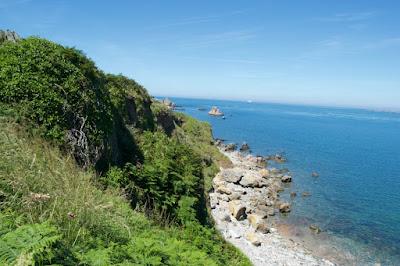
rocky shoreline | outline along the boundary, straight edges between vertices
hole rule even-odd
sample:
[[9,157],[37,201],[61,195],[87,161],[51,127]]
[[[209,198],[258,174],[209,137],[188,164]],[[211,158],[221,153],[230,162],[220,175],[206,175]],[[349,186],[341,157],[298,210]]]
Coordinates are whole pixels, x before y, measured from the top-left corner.
[[212,181],[214,190],[210,195],[211,213],[217,228],[226,240],[241,250],[251,261],[255,266],[268,265],[335,265],[329,261],[313,256],[305,247],[281,236],[276,228],[274,216],[277,212],[286,213],[290,212],[290,204],[279,200],[279,192],[283,191],[283,183],[291,182],[292,178],[287,170],[281,170],[274,168],[266,168],[266,163],[264,158],[260,156],[255,156],[237,151],[227,144],[217,143],[221,152],[232,161],[233,168],[222,168]]

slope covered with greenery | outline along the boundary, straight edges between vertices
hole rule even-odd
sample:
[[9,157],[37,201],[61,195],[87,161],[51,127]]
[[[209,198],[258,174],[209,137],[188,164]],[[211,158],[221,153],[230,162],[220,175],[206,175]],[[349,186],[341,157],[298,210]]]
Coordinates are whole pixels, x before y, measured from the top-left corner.
[[206,194],[213,176],[221,163],[229,163],[212,144],[211,130],[209,126],[184,115],[175,113],[154,100],[139,83],[120,75],[106,74],[99,70],[91,60],[78,50],[64,47],[40,38],[27,38],[16,43],[6,42],[0,45],[0,264],[15,265],[249,265],[248,260],[234,248],[223,241],[213,228],[206,209]]

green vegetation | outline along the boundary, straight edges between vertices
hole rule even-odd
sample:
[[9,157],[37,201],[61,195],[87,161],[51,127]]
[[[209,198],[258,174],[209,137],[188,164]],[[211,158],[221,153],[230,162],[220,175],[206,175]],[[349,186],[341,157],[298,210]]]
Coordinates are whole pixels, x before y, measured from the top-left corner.
[[211,130],[209,126],[184,115],[173,113],[150,97],[145,89],[134,81],[120,75],[103,74],[82,52],[75,49],[67,48],[39,38],[29,38],[16,43],[6,42],[0,45],[0,265],[249,265],[248,260],[238,251],[223,241],[211,224],[206,208],[206,191],[219,164],[228,162],[212,144]]

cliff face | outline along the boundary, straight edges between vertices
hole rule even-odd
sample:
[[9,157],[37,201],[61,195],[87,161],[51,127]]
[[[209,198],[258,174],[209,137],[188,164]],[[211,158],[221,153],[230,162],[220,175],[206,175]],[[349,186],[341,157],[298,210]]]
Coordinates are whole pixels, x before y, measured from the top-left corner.
[[7,41],[15,42],[21,40],[20,36],[15,32],[13,31],[8,30],[4,31],[5,30],[0,30],[0,43]]
[[[209,223],[206,204],[205,189],[210,188],[211,178],[218,169],[215,162],[224,160],[213,144],[210,126],[170,110],[164,105],[154,100],[142,86],[132,79],[119,75],[106,74],[79,50],[62,46],[40,38],[20,39],[15,33],[1,32],[3,41],[0,45],[0,148],[0,165],[8,165],[0,168],[0,225],[7,223],[7,231],[0,226],[0,264],[11,263],[26,257],[32,259],[31,264],[92,265],[100,259],[104,266],[128,262],[137,265],[248,265],[248,261],[233,248],[222,240]],[[22,248],[12,244],[20,239],[34,240],[43,235],[49,236],[48,242],[31,254]],[[2,257],[2,247],[13,246],[12,256]],[[163,227],[155,226],[153,222],[167,226]],[[133,211],[129,206],[142,212]],[[44,254],[43,250],[52,252]]]

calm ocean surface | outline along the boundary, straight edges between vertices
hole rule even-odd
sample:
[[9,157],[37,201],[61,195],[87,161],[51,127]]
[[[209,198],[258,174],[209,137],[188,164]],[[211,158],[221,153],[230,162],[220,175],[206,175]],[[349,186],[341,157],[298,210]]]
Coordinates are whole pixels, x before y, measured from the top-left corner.
[[[353,109],[345,109],[258,103],[174,98],[174,102],[183,107],[183,112],[212,124],[214,137],[224,139],[228,142],[249,143],[253,153],[263,155],[283,153],[289,161],[280,167],[288,167],[293,175],[293,182],[281,197],[291,200],[287,195],[293,190],[299,195],[292,201],[293,209],[289,216],[280,218],[284,223],[295,228],[291,230],[292,237],[304,242],[319,253],[328,257],[335,257],[339,263],[361,265],[380,263],[384,265],[400,265],[400,114]],[[225,114],[225,120],[208,116],[206,112],[216,104]],[[312,235],[307,228],[311,224],[317,224],[325,231],[319,235]],[[303,198],[300,194],[305,191],[311,192],[311,197]],[[317,179],[311,176],[312,171],[317,171],[320,175]],[[207,111],[201,111],[197,108],[205,108]],[[342,254],[337,257],[336,252]]]

